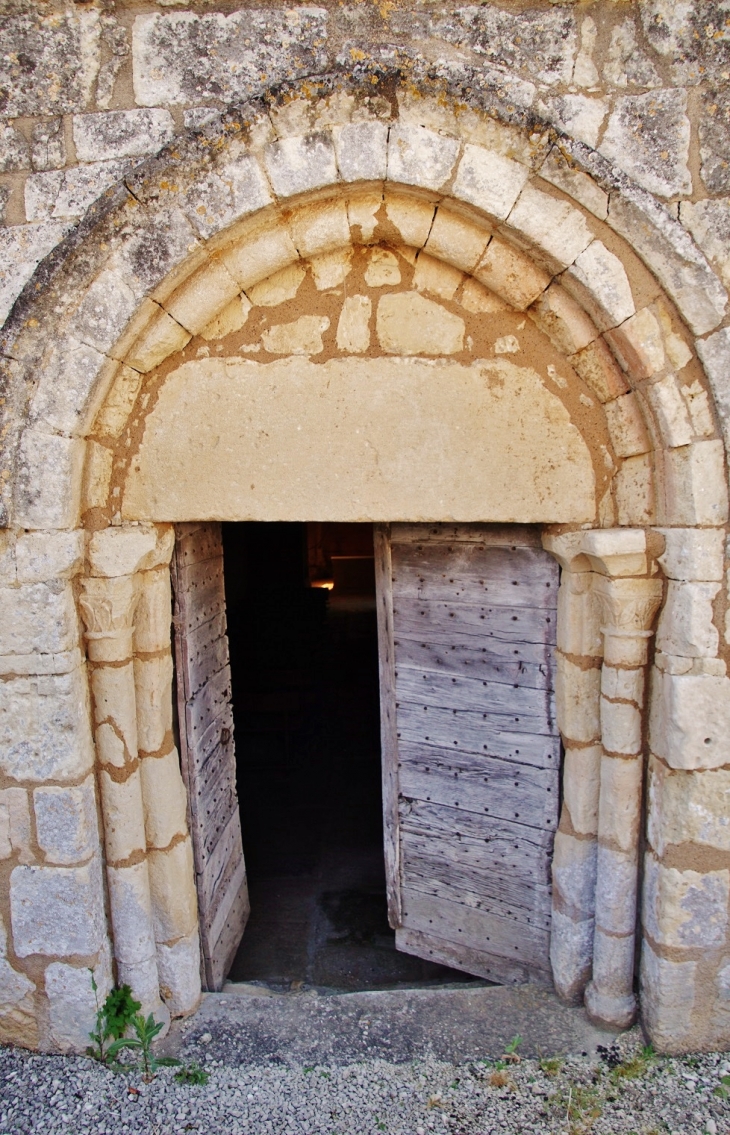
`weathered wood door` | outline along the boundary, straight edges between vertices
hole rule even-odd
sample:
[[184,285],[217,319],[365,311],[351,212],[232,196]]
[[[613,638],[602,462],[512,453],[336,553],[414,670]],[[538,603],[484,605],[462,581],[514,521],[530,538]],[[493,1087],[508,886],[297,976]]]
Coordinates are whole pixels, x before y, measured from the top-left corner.
[[208,990],[220,990],[239,944],[250,912],[237,794],[228,641],[227,637],[221,530],[219,523],[177,524],[173,565],[175,647],[181,763],[187,790],[198,896],[204,983]]
[[398,949],[502,983],[549,980],[550,862],[559,806],[560,738],[555,724],[553,667],[559,566],[541,547],[538,530],[523,526],[394,524],[375,526],[380,656],[385,840],[390,915]]

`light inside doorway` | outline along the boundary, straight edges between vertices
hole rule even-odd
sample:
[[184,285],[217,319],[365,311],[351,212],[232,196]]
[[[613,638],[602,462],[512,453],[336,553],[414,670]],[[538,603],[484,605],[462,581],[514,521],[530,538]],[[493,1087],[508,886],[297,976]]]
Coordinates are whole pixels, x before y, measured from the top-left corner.
[[231,662],[239,802],[252,913],[228,980],[264,982],[283,989],[307,987],[358,990],[470,980],[468,975],[395,951],[395,932],[388,926],[383,855],[377,637],[372,525],[363,524],[240,523],[223,525],[226,595]]

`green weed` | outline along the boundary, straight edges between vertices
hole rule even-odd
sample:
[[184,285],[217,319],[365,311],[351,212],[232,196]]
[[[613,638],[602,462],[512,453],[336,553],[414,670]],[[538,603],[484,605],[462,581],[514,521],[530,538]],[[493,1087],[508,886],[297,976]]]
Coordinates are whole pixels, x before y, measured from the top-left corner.
[[125,1035],[141,1005],[133,998],[130,986],[125,984],[108,992],[103,1005],[99,1004],[98,987],[92,971],[91,982],[96,1004],[96,1026],[88,1035],[93,1044],[87,1047],[86,1054],[104,1064],[113,1064],[118,1054],[128,1044]]
[[191,1085],[202,1086],[209,1082],[210,1074],[196,1063],[193,1063],[189,1065],[181,1067],[173,1078],[179,1083]]

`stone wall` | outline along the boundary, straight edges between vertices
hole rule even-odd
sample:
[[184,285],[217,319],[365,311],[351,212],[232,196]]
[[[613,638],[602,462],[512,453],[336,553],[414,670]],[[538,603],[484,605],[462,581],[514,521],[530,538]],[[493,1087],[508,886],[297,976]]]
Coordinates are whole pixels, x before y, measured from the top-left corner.
[[[357,4],[291,9],[203,3],[25,5],[16,0],[3,8],[1,169],[3,365],[0,580],[0,1036],[35,1047],[82,1048],[93,1007],[89,968],[105,990],[115,967],[157,1011],[185,1012],[198,997],[187,838],[170,729],[168,528],[145,523],[187,518],[219,499],[222,516],[306,516],[313,496],[292,502],[283,476],[261,501],[248,477],[230,492],[232,465],[207,480],[165,470],[176,437],[199,422],[231,451],[256,389],[280,390],[296,374],[306,402],[347,379],[351,437],[364,421],[356,383],[418,408],[413,375],[436,375],[474,400],[474,379],[525,408],[524,446],[514,460],[531,470],[506,506],[494,480],[505,453],[446,507],[456,519],[564,521],[573,531],[545,535],[564,569],[559,619],[560,727],[566,744],[565,801],[556,851],[553,964],[558,989],[604,1019],[630,1019],[643,764],[648,759],[640,1008],[654,1041],[665,1050],[730,1044],[729,825],[724,783],[730,715],[725,547],[730,348],[725,288],[730,280],[730,32],[720,3],[561,4],[460,7]],[[330,513],[338,519],[448,518],[422,496],[392,469],[346,517],[340,512],[372,467],[346,459],[340,465],[354,478]],[[255,427],[284,426],[275,451],[290,447],[301,470],[317,450],[297,450],[287,401],[259,406]],[[570,455],[583,480],[572,487],[542,460],[553,446]],[[447,403],[429,395],[431,444]],[[150,805],[163,772],[167,811]],[[238,384],[240,411],[226,411],[225,392]],[[475,425],[464,411],[450,423],[452,434]],[[213,390],[228,435],[205,401]],[[172,877],[182,881],[183,904],[173,902]],[[386,405],[380,441],[397,411]],[[468,454],[485,441],[469,434]]]

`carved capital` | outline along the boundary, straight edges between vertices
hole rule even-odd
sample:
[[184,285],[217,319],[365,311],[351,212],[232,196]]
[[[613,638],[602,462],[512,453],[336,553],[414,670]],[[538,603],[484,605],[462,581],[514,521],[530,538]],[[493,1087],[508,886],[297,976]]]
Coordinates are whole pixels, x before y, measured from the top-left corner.
[[79,606],[86,630],[89,658],[97,662],[123,661],[131,656],[134,615],[139,597],[139,581],[134,575],[110,578],[96,577],[82,579]]
[[640,666],[646,662],[647,642],[653,632],[653,623],[661,602],[663,589],[660,579],[609,578],[605,576],[595,576],[594,592],[599,602],[602,616],[602,632],[604,636],[604,657],[607,664],[617,666]]

